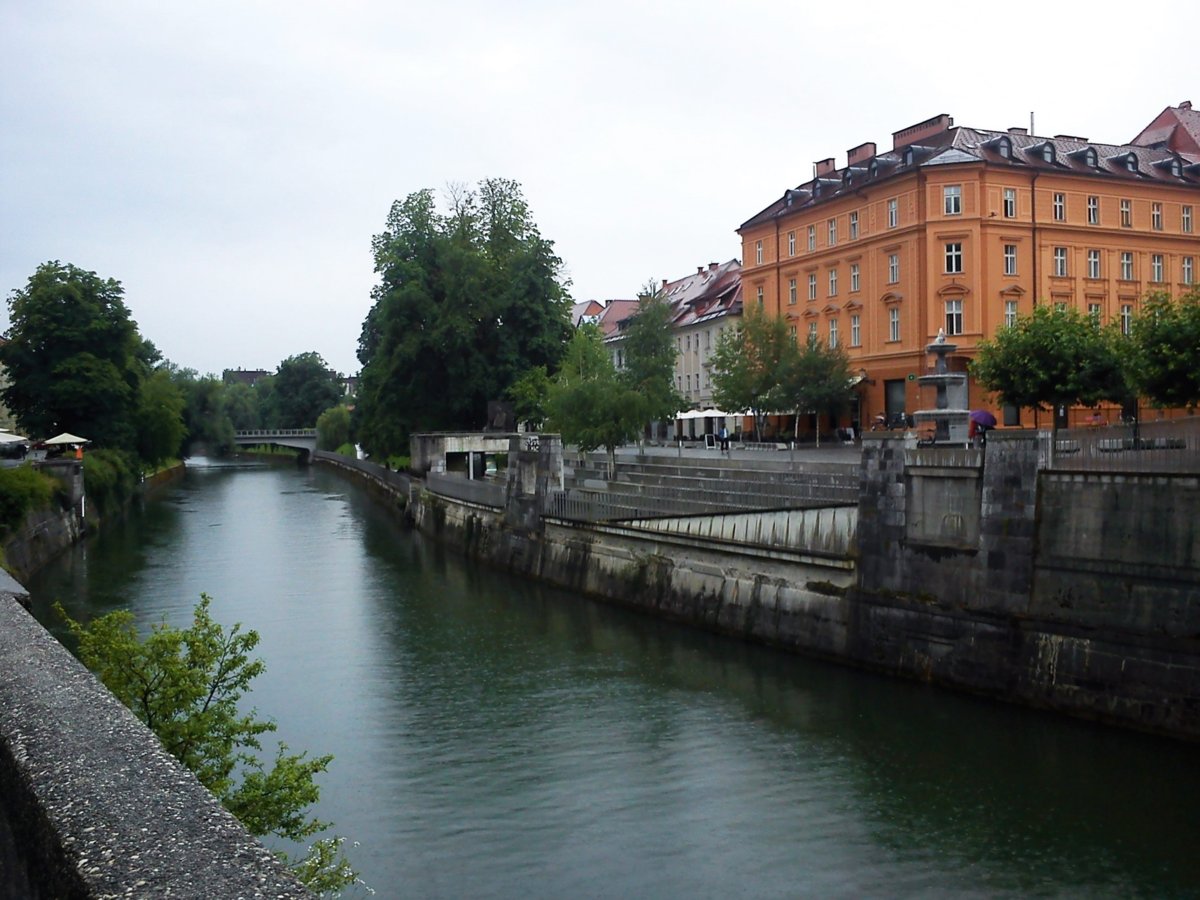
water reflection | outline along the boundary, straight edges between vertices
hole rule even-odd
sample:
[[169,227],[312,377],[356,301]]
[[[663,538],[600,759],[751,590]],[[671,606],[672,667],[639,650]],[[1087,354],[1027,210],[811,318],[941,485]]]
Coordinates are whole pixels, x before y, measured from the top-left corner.
[[719,639],[481,569],[399,527],[351,486],[323,470],[199,471],[33,586],[41,610],[53,594],[75,594],[73,610],[100,612],[128,601],[142,619],[184,621],[201,589],[213,593],[215,615],[259,629],[268,670],[252,699],[290,745],[336,754],[319,811],[362,845],[354,857],[382,896],[880,896],[1181,896],[1200,886],[1193,819],[1200,793],[1194,748],[948,694]]

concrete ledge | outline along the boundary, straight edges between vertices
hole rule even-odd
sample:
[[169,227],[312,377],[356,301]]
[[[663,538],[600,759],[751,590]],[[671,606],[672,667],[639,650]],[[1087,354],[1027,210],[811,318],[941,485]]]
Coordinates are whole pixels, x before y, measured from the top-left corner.
[[0,592],[0,815],[0,881],[0,897],[90,898],[129,897],[220,898],[304,898],[312,896],[191,774],[162,748],[157,739],[16,601],[15,591]]

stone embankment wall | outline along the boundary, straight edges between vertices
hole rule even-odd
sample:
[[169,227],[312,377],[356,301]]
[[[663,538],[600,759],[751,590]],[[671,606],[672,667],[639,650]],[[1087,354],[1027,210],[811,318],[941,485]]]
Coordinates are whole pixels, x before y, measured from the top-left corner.
[[1178,736],[1200,738],[1200,480],[1195,476],[1147,476],[1039,471],[1039,439],[1032,433],[993,433],[987,450],[913,447],[898,439],[865,440],[855,543],[806,552],[719,538],[724,529],[699,519],[689,535],[677,520],[654,531],[650,523],[573,523],[541,516],[539,491],[513,488],[536,483],[537,454],[510,453],[509,503],[505,511],[414,490],[410,513],[419,528],[488,562],[594,596],[721,632],[1024,704]]
[[197,898],[300,898],[312,896],[161,744],[143,725],[19,604],[22,588],[0,572],[0,899],[151,897]]

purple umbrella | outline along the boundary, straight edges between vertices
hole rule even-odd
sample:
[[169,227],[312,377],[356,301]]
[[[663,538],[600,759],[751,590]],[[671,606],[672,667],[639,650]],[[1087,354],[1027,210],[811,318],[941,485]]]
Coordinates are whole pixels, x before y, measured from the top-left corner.
[[996,417],[990,412],[986,410],[972,410],[969,415],[969,419],[977,425],[987,428],[995,428],[997,423]]

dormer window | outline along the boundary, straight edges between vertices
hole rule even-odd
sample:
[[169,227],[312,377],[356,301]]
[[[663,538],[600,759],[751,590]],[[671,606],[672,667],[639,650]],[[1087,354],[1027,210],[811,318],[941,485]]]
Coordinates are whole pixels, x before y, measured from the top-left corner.
[[1083,159],[1086,165],[1092,168],[1098,168],[1098,156],[1096,150],[1091,147],[1087,147],[1083,153]]
[[1183,165],[1182,160],[1177,157],[1173,157],[1153,163],[1155,167],[1166,170],[1171,175],[1175,177],[1181,177],[1183,173]]
[[852,182],[852,170],[848,167],[843,173],[842,180],[843,186],[850,186]]
[[996,148],[997,153],[1003,158],[1007,159],[1011,159],[1012,151],[1012,145],[1010,140],[1006,137],[1001,137],[997,143]]
[[1129,152],[1124,159],[1124,166],[1127,171],[1134,172],[1138,172],[1138,158],[1135,153]]
[[1055,150],[1053,144],[1047,142],[1041,145],[1040,152],[1041,157],[1044,162],[1051,164],[1055,163]]
[[912,165],[914,158],[914,152],[912,146],[904,147],[904,150],[902,156],[902,162],[903,166],[907,167]]
[[873,178],[877,176],[878,170],[878,161],[873,159],[869,165],[869,177]]

